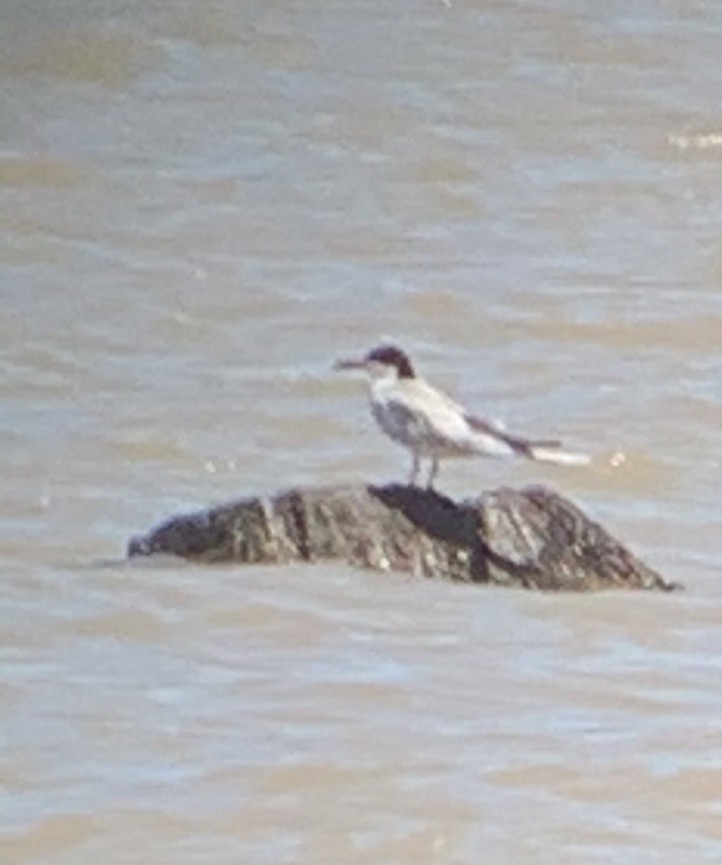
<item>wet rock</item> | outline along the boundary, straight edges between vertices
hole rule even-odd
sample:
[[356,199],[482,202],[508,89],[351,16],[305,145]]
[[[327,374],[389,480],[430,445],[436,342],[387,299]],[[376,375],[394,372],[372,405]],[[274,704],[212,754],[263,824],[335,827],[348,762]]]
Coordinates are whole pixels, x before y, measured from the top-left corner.
[[378,571],[393,570],[427,577],[550,590],[588,591],[609,588],[671,589],[679,587],[666,581],[565,498],[545,487],[532,486],[519,490],[504,487],[484,494],[474,501],[456,502],[434,491],[401,485],[296,489],[268,498],[248,498],[193,514],[176,516],[128,544],[129,557],[169,554],[196,561],[283,564],[289,562],[335,560]]

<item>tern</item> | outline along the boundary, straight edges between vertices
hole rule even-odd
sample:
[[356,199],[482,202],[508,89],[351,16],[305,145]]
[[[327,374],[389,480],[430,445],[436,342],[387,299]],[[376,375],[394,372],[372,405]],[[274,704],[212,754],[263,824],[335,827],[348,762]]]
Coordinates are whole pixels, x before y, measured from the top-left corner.
[[364,370],[370,379],[370,401],[372,414],[384,433],[394,441],[408,449],[412,455],[412,467],[409,483],[415,485],[420,471],[422,458],[429,458],[431,462],[427,485],[431,489],[438,473],[440,460],[444,458],[483,456],[497,457],[518,456],[534,460],[569,465],[584,465],[591,461],[588,455],[566,451],[558,440],[533,440],[509,434],[494,424],[472,414],[445,394],[417,376],[407,353],[392,345],[381,345],[369,351],[363,358],[336,361],[335,370]]

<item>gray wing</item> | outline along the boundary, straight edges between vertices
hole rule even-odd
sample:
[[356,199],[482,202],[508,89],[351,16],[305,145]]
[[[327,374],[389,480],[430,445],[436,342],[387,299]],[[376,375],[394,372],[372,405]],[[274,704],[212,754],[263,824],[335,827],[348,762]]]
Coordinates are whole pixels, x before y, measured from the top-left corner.
[[444,394],[419,379],[396,386],[394,391],[385,393],[374,406],[374,414],[379,424],[389,436],[420,454],[457,455],[477,453],[498,456],[507,455],[514,452],[513,446],[504,439],[498,431],[488,426],[474,428],[467,418],[464,409]]

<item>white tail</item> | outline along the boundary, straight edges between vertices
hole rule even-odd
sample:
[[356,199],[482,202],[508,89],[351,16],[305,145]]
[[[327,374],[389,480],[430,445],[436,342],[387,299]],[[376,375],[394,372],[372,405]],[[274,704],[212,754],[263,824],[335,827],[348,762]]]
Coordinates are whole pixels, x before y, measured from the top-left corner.
[[575,466],[587,465],[591,463],[592,459],[589,455],[581,453],[567,451],[560,448],[550,447],[532,445],[529,449],[529,455],[534,460],[554,463],[562,465]]

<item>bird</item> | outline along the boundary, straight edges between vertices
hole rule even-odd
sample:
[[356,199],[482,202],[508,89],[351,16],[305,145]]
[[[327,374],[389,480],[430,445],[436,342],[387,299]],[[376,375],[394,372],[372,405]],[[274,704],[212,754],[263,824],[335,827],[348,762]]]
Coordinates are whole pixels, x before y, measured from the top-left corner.
[[427,488],[431,490],[438,474],[441,459],[479,456],[502,457],[518,457],[567,465],[584,465],[592,461],[588,455],[565,450],[559,440],[534,440],[507,433],[497,425],[468,412],[464,407],[417,375],[409,357],[404,351],[393,345],[385,344],[372,348],[363,358],[338,360],[334,365],[335,371],[362,370],[369,376],[371,412],[383,432],[390,438],[410,451],[412,455],[412,466],[408,484],[416,487],[421,467],[421,459],[430,459]]

